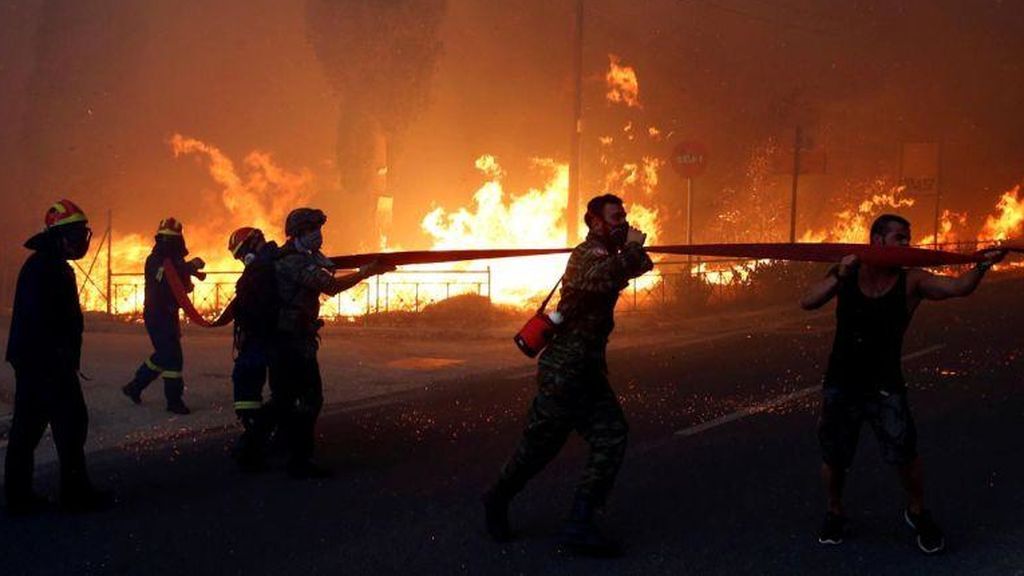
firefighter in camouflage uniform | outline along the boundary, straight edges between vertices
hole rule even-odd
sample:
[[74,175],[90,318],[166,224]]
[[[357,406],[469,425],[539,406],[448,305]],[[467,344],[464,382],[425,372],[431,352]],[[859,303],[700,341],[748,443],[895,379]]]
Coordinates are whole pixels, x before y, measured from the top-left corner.
[[295,478],[326,477],[331,472],[313,461],[315,424],[323,402],[322,382],[317,357],[319,343],[318,332],[323,323],[319,318],[320,294],[333,296],[356,285],[368,277],[390,271],[394,267],[374,262],[351,274],[335,278],[333,262],[319,251],[323,244],[322,229],[327,217],[321,210],[300,207],[289,214],[286,221],[287,240],[274,264],[279,303],[276,358],[271,365],[270,380],[274,417],[288,437],[290,456],[287,472]]
[[589,235],[571,254],[563,279],[558,310],[563,319],[538,363],[538,391],[529,409],[524,434],[515,452],[501,470],[498,482],[484,495],[487,529],[496,540],[503,541],[510,537],[507,514],[510,500],[556,456],[572,431],[577,431],[590,446],[590,455],[581,479],[577,487],[571,512],[562,534],[563,544],[580,552],[600,555],[614,552],[617,546],[598,531],[593,522],[595,511],[602,507],[621,465],[625,451],[628,427],[616,396],[607,379],[606,347],[608,338],[614,327],[613,312],[620,293],[631,280],[652,269],[653,264],[643,248],[646,235],[628,225],[621,198],[609,194],[594,198],[588,204],[585,220],[589,228]]

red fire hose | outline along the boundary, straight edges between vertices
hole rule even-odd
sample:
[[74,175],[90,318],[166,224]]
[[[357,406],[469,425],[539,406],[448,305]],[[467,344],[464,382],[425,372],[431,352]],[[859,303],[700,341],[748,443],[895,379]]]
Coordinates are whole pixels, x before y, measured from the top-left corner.
[[438,263],[462,261],[557,254],[571,252],[573,248],[552,248],[548,249],[508,249],[474,250],[420,251],[414,251],[349,255],[330,258],[338,269],[354,269],[375,261],[396,266],[404,265]]
[[969,264],[980,262],[985,259],[978,253],[969,255],[965,254],[910,247],[894,246],[884,247],[871,245],[831,243],[826,244],[795,243],[791,244],[715,244],[693,245],[656,246],[646,249],[650,253],[726,257],[750,259],[766,259],[811,262],[838,262],[847,255],[856,255],[863,264],[879,266],[930,267]]
[[[945,251],[899,246],[885,247],[861,244],[823,243],[752,243],[748,244],[714,244],[654,246],[646,248],[649,253],[699,256],[781,260],[811,262],[837,262],[847,255],[856,255],[863,264],[879,266],[930,267],[978,263],[984,260],[983,250],[970,255]],[[330,258],[338,269],[353,269],[377,261],[394,266],[558,254],[571,252],[573,248],[552,248],[548,249],[504,249],[482,250],[416,251],[348,255]],[[176,299],[190,320],[203,327],[220,327],[231,323],[234,316],[233,307],[230,303],[216,320],[208,321],[195,309],[176,270],[168,260],[164,264],[165,275]],[[1024,244],[1010,243],[988,249],[1001,249],[1024,254]]]
[[179,305],[191,321],[201,326],[208,328],[225,326],[233,322],[234,312],[233,300],[217,319],[211,322],[207,320],[196,310],[174,265],[168,258],[163,263],[164,276],[167,280],[173,294]]

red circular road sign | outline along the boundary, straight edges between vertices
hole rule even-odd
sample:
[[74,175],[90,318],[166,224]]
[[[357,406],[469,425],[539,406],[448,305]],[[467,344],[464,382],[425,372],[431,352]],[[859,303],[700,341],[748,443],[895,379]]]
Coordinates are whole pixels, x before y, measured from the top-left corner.
[[706,148],[700,143],[694,141],[680,142],[673,150],[671,158],[671,163],[673,167],[679,175],[685,178],[691,178],[701,175],[705,171],[707,155]]

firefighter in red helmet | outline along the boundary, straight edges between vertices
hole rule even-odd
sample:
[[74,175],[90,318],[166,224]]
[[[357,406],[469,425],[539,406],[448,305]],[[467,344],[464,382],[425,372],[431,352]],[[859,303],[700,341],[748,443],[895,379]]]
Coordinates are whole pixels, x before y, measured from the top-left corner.
[[60,504],[68,511],[87,511],[105,508],[113,502],[111,496],[94,488],[87,474],[84,450],[88,425],[88,414],[79,378],[83,320],[74,272],[66,261],[81,259],[88,251],[91,235],[86,214],[70,200],[60,200],[46,212],[45,230],[26,241],[25,246],[33,251],[24,264],[18,278],[6,358],[14,368],[16,381],[14,412],[6,457],[4,485],[8,512],[14,515],[34,513],[43,509],[48,502],[33,491],[34,452],[49,424],[60,463]]
[[244,430],[236,445],[234,455],[241,469],[246,472],[254,472],[263,469],[266,441],[275,425],[269,404],[264,405],[262,393],[274,352],[278,305],[274,263],[279,253],[277,244],[266,240],[262,231],[251,227],[243,227],[234,231],[229,239],[228,248],[234,258],[242,262],[245,268],[236,285],[232,309],[234,316],[234,349],[236,354],[232,378],[235,411]]

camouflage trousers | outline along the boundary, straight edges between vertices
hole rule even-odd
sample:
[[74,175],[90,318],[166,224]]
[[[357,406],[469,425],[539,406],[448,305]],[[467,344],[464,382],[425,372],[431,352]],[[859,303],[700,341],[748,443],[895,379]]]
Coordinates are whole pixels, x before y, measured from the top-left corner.
[[569,377],[560,372],[541,369],[538,375],[539,390],[530,407],[523,436],[515,452],[502,469],[497,488],[510,496],[517,493],[557,455],[573,430],[579,433],[590,447],[590,454],[582,476],[577,486],[576,496],[598,506],[603,505],[612,486],[623,461],[627,442],[628,427],[622,410],[604,372],[597,370]]

